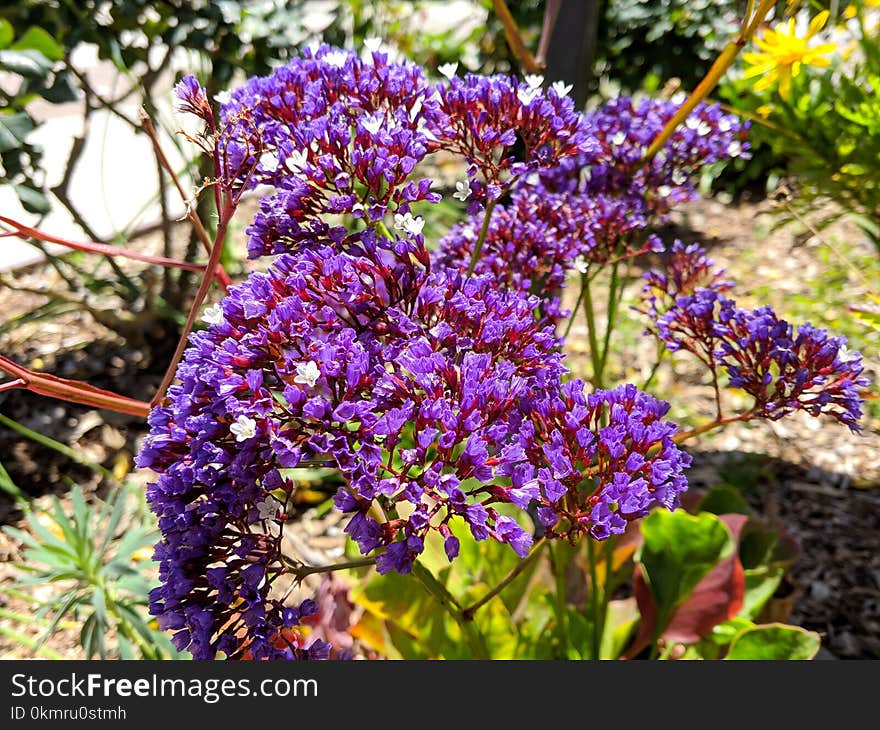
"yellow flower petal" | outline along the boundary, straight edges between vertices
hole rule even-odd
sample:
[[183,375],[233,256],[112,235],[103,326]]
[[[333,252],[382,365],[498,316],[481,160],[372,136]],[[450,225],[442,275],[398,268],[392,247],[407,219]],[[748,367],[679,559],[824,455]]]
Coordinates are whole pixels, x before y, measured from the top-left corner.
[[806,37],[811,38],[823,28],[831,14],[828,10],[824,10],[814,17],[809,24],[809,29]]

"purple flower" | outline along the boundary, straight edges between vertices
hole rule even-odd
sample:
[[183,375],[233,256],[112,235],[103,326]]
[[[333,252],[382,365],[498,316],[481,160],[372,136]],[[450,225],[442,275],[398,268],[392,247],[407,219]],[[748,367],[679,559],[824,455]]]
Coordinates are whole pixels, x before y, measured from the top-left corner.
[[729,323],[730,333],[720,344],[717,356],[729,375],[731,386],[743,389],[755,398],[755,408],[762,417],[776,420],[796,410],[803,410],[815,417],[829,415],[855,432],[861,431],[862,400],[858,389],[869,385],[867,378],[862,377],[863,365],[860,353],[845,349],[846,338],[829,336],[826,331],[804,323],[796,331],[789,323],[778,318],[768,306],[750,311],[739,310]]
[[554,537],[571,537],[586,531],[598,540],[623,532],[628,522],[645,516],[652,507],[660,505],[670,510],[677,508],[679,495],[688,487],[683,472],[690,464],[690,457],[676,446],[672,439],[677,425],[663,419],[670,406],[630,385],[585,394],[583,382],[576,380],[564,384],[556,397],[537,404],[532,413],[535,432],[542,435],[543,445],[539,451],[532,446],[530,463],[540,465],[534,475],[542,495],[537,501],[541,521]]

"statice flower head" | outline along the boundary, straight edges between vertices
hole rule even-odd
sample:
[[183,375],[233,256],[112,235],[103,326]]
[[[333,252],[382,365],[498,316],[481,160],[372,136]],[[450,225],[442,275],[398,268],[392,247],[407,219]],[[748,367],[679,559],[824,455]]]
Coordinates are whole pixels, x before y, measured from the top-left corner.
[[730,334],[720,344],[717,356],[729,375],[731,386],[745,390],[755,398],[755,408],[762,417],[776,420],[796,410],[802,410],[813,416],[828,415],[857,432],[861,430],[862,401],[858,390],[870,383],[862,376],[863,366],[860,353],[846,350],[846,338],[831,336],[824,330],[805,324],[795,329],[767,306],[754,310],[738,310],[728,324]]
[[736,283],[726,277],[726,270],[716,266],[714,261],[707,256],[705,249],[694,243],[687,245],[676,239],[664,259],[662,267],[650,270],[644,274],[645,284],[642,291],[642,311],[655,320],[681,296],[693,295],[697,289],[708,289],[718,293],[729,292]]
[[476,539],[496,539],[524,554],[532,535],[496,508],[511,500],[491,489],[526,459],[519,433],[535,394],[556,390],[564,371],[557,337],[537,320],[538,299],[521,292],[497,290],[490,277],[467,277],[453,270],[430,272],[420,238],[389,241],[366,234],[354,249],[341,254],[328,247],[279,256],[267,273],[254,273],[221,302],[222,315],[194,336],[165,403],[151,415],[151,430],[138,461],[160,475],[147,494],[163,535],[156,552],[162,584],[153,594],[150,607],[163,626],[176,631],[176,643],[201,659],[216,655],[299,658],[303,648],[284,640],[291,615],[274,585],[285,572],[278,526],[294,487],[285,470],[311,463],[338,467],[346,482],[335,497],[336,507],[349,516],[346,532],[365,554],[376,555],[378,571],[409,572],[430,530],[440,531],[452,557],[457,552],[448,540],[450,521],[464,521]]
[[[484,76],[468,74],[463,77],[451,77],[447,82],[438,84],[435,89],[441,115],[438,125],[432,129],[439,148],[463,156],[468,164],[470,212],[474,212],[489,201],[495,202],[514,181],[537,170],[553,168],[562,160],[593,152],[594,144],[582,125],[582,115],[575,110],[572,100],[555,89],[543,90],[537,77],[522,79],[506,75]],[[517,140],[523,145],[522,155],[519,159],[512,153]]]
[[[339,245],[348,233],[347,228],[327,222],[327,217],[348,214],[370,223],[381,219],[387,212],[408,213],[410,204],[419,201],[438,202],[439,196],[430,190],[430,178],[411,178],[414,170],[428,152],[439,117],[437,100],[432,95],[421,68],[411,63],[392,63],[384,52],[373,51],[364,59],[354,53],[323,46],[314,52],[309,50],[265,77],[254,77],[234,93],[221,110],[225,121],[238,124],[242,138],[251,138],[250,149],[258,147],[262,152],[251,156],[256,167],[247,184],[252,187],[262,184],[275,186],[275,194],[262,198],[261,207],[249,231],[249,254],[253,257],[296,250],[300,246],[330,240]],[[249,153],[243,144],[237,154]]]
[[[629,385],[586,393],[583,382],[575,380],[564,384],[557,395],[535,405],[526,432],[531,465],[514,473],[513,486],[524,501],[534,501],[539,519],[550,536],[572,538],[584,532],[599,540],[624,532],[628,522],[645,516],[652,507],[659,505],[673,511],[679,504],[679,495],[688,487],[683,472],[690,464],[690,457],[676,446],[672,438],[677,429],[675,424],[663,419],[670,406]],[[532,428],[537,438],[531,443]]]
[[651,213],[665,214],[673,205],[695,197],[697,177],[703,166],[748,153],[748,144],[745,138],[747,127],[738,117],[724,113],[718,105],[699,104],[654,159],[645,165],[643,159],[648,147],[679,108],[682,100],[643,99],[638,102],[622,95],[585,116],[584,124],[596,143],[590,151],[575,159],[563,160],[557,168],[542,174],[545,185],[551,189],[625,195],[644,202]]
[[[500,287],[508,287],[537,294],[545,300],[544,310],[547,317],[558,320],[563,314],[556,298],[577,261],[599,266],[661,249],[658,237],[646,233],[648,221],[634,212],[626,200],[603,195],[589,196],[581,194],[550,193],[540,186],[522,185],[511,192],[509,204],[496,206],[487,228],[482,250],[475,267],[475,273],[491,275]],[[482,228],[482,217],[472,216],[454,227],[442,238],[433,260],[437,266],[467,271]]]
[[197,116],[207,123],[211,123],[213,119],[213,112],[205,90],[193,75],[185,75],[174,88],[175,95],[180,103],[178,107],[179,111]]

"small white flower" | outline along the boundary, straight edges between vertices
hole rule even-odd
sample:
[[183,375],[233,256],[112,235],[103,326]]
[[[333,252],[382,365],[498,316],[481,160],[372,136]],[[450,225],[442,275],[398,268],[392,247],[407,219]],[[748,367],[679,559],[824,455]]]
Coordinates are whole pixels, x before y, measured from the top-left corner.
[[333,67],[338,68],[343,67],[348,59],[349,55],[346,51],[338,50],[327,52],[321,59],[327,64]]
[[697,130],[700,125],[702,121],[699,117],[693,116],[688,116],[685,122],[685,125],[688,129],[693,130]]
[[701,121],[696,130],[699,136],[707,136],[712,130],[711,126],[707,122]]
[[531,172],[525,179],[525,184],[532,186],[539,184],[540,180],[540,175],[536,172]]
[[625,132],[621,130],[613,136],[611,141],[614,146],[621,146],[626,142],[627,136]]
[[537,74],[532,74],[530,75],[525,75],[524,79],[528,86],[535,89],[540,89],[544,81],[544,76]]
[[409,117],[410,121],[414,121],[421,111],[423,106],[423,102],[422,97],[417,97],[413,103],[409,113]]
[[524,106],[528,106],[540,93],[540,88],[535,88],[531,86],[519,86],[517,90],[517,96],[520,102]]
[[301,363],[297,364],[296,369],[297,374],[294,378],[294,382],[307,385],[309,388],[313,388],[321,374],[319,367],[315,362],[311,360],[305,363]]
[[234,434],[238,442],[244,441],[256,435],[256,421],[248,416],[240,415],[230,427],[230,432]]
[[672,174],[672,181],[677,185],[683,185],[687,182],[688,178],[686,173],[679,169],[675,169]]
[[551,89],[555,92],[557,96],[561,98],[566,96],[570,93],[574,86],[565,84],[563,81],[556,81],[551,85]]
[[438,72],[445,77],[450,80],[455,76],[458,66],[458,62],[454,63],[447,63],[443,64],[438,67]]
[[738,140],[734,140],[730,142],[727,152],[732,157],[736,157],[740,155],[742,151],[742,144]]
[[662,185],[657,188],[658,195],[662,198],[666,198],[670,196],[672,192],[672,188],[667,185]]
[[471,194],[470,182],[466,180],[456,182],[456,191],[452,197],[465,202]]
[[279,503],[271,496],[266,496],[262,501],[257,503],[258,517],[259,520],[271,520],[275,518],[278,512]]
[[586,259],[582,254],[575,259],[573,264],[575,269],[582,274],[586,274],[588,270],[589,265]]
[[231,92],[228,90],[223,90],[214,95],[214,100],[218,103],[222,105],[228,104],[231,100],[232,96]]
[[303,151],[297,150],[293,150],[287,158],[285,163],[288,168],[292,170],[302,170],[307,163],[307,154]]
[[838,351],[838,358],[842,364],[858,358],[857,354],[854,352],[849,350],[846,345],[841,345]]
[[383,125],[383,118],[376,116],[369,116],[361,119],[361,123],[364,129],[371,135],[376,135]]
[[382,39],[377,37],[369,38],[364,40],[364,45],[368,51],[373,53],[377,52],[380,48],[382,44]]
[[718,130],[723,133],[729,132],[732,128],[732,124],[729,118],[723,116],[718,123]]
[[220,304],[215,304],[206,308],[203,313],[201,319],[210,325],[223,323],[224,319],[223,311]]
[[265,172],[272,173],[278,169],[279,163],[278,158],[274,152],[268,151],[262,154],[258,162]]
[[413,217],[411,213],[407,212],[403,214],[396,213],[394,217],[394,228],[397,230],[402,230],[413,235],[417,235],[421,234],[425,224],[424,220],[421,216]]
[[687,94],[683,91],[679,91],[672,96],[670,100],[674,105],[682,105],[687,98]]

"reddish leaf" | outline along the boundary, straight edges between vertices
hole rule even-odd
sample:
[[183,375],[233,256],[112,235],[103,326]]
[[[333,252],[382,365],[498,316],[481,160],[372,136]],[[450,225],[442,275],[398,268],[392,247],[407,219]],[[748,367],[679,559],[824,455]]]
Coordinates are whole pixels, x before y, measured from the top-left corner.
[[[677,607],[661,636],[666,641],[686,643],[695,643],[715,626],[736,616],[742,607],[745,590],[744,570],[735,550],[731,556],[721,561],[705,575],[688,597]],[[653,642],[657,619],[656,604],[643,572],[642,565],[637,565],[633,577],[633,589],[641,617],[639,633],[626,654],[629,659],[635,656]],[[749,517],[739,514],[719,515],[731,533],[735,544],[738,549],[740,534]]]

